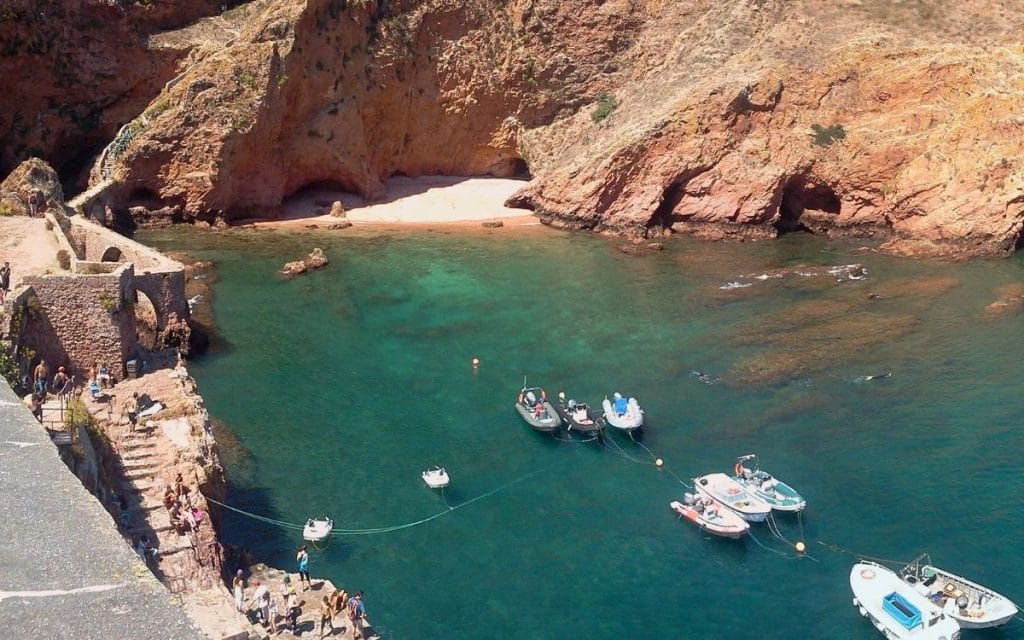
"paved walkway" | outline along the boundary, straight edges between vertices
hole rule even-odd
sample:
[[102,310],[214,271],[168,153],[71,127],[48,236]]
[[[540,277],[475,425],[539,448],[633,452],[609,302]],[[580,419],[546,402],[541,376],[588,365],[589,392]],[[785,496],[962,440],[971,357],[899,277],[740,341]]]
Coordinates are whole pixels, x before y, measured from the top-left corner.
[[154,577],[118,533],[111,517],[60,460],[55,446],[24,404],[0,377],[0,513],[4,513],[3,542],[0,546],[0,624],[5,638],[74,638],[78,640],[151,640],[199,640],[205,637],[180,607],[175,606],[169,593]]

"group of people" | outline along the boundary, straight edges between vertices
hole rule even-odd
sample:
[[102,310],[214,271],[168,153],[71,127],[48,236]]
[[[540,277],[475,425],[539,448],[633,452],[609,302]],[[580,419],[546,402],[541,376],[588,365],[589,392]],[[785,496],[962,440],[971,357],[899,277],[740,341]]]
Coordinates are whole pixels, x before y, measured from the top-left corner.
[[[286,630],[296,635],[301,635],[298,620],[304,601],[299,600],[296,587],[292,584],[290,576],[284,576],[280,597],[275,597],[268,585],[255,578],[250,585],[254,590],[250,598],[246,600],[244,570],[238,569],[233,579],[232,589],[236,611],[247,614],[246,604],[253,610],[257,621],[275,635]],[[362,591],[350,595],[343,589],[336,589],[329,595],[323,595],[320,607],[319,638],[334,634],[336,618],[344,613],[351,623],[355,638],[362,638],[366,618]],[[308,562],[308,553],[303,545],[296,554],[299,566],[298,581],[303,590],[309,591]],[[279,604],[283,604],[284,619],[279,626],[278,618],[281,612]]]
[[[74,379],[68,376],[64,366],[60,366],[51,381],[48,366],[46,360],[41,360],[33,370],[31,389],[30,407],[33,415],[41,422],[43,406],[47,399],[48,392],[55,393],[62,403],[69,399],[73,391]],[[23,383],[27,382],[23,378]]]
[[193,502],[191,490],[184,481],[182,474],[178,473],[173,484],[166,487],[163,499],[163,503],[168,512],[169,518],[172,525],[179,534],[183,535],[190,531],[194,531],[206,517],[206,513]]

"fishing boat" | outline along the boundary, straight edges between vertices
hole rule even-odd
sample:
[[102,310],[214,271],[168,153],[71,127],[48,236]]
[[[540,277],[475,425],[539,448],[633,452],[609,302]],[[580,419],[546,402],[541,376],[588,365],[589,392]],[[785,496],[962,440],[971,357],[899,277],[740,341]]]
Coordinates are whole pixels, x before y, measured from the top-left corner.
[[323,540],[330,536],[333,529],[333,521],[329,518],[324,517],[317,519],[308,519],[303,529],[303,536],[304,540],[312,542],[318,542]]
[[578,402],[574,399],[569,399],[565,404],[560,403],[556,408],[560,417],[566,423],[568,431],[575,431],[584,434],[590,434],[601,435],[603,428],[603,420],[595,415],[594,411],[585,403]]
[[962,628],[977,629],[1001,626],[1015,617],[1018,612],[1017,606],[1006,597],[974,582],[934,566],[928,554],[923,554],[899,571],[899,577],[916,591],[938,607],[947,615],[957,620]]
[[516,410],[523,419],[536,431],[549,433],[556,431],[562,427],[562,421],[554,406],[547,400],[545,391],[541,387],[529,388],[524,385],[518,395],[516,403]]
[[703,530],[720,537],[736,539],[740,538],[749,532],[749,524],[742,518],[720,503],[714,500],[686,493],[682,502],[674,501],[670,502],[670,508],[681,517],[691,521]]
[[694,487],[702,496],[714,499],[722,503],[748,522],[761,522],[765,520],[772,509],[767,503],[747,492],[742,484],[736,480],[723,473],[712,473],[694,479]]
[[644,424],[644,413],[634,397],[624,398],[620,393],[615,392],[611,401],[606,396],[602,404],[604,418],[607,424],[616,429],[625,432],[631,432],[642,428]]
[[421,475],[427,486],[433,489],[437,489],[447,487],[450,482],[450,478],[444,467],[436,466],[434,468],[423,471]]
[[[803,510],[806,506],[806,500],[792,487],[759,468],[756,454],[747,454],[738,458],[734,467],[734,474],[733,478],[742,484],[748,492],[770,505],[773,510],[786,512],[797,512]],[[749,466],[744,463],[755,461]]]
[[956,619],[944,613],[941,609],[902,580],[896,573],[881,565],[866,560],[853,565],[850,575],[850,584],[854,595],[853,604],[862,616],[868,619],[885,638],[892,640],[958,640],[960,636],[960,627]]

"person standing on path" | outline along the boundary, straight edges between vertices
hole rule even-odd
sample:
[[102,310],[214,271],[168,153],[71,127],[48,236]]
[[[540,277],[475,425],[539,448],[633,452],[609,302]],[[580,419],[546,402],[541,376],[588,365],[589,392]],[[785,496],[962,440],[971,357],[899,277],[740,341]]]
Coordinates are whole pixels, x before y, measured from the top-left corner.
[[298,619],[300,611],[298,599],[296,591],[293,587],[289,587],[287,592],[286,609],[286,616],[290,626],[291,631],[293,635],[299,635],[298,624]]
[[30,217],[36,217],[41,201],[38,190],[34,190],[29,193],[28,200],[29,211]]
[[325,595],[322,599],[320,615],[320,637],[321,639],[325,637],[325,628],[330,625],[331,635],[333,635],[334,631],[333,621],[332,620],[334,611],[330,599],[330,597]]
[[298,564],[298,570],[300,585],[304,582],[304,590],[308,591],[311,587],[308,567],[309,561],[309,557],[306,545],[302,545],[299,549],[296,556],[296,560]]
[[59,399],[62,403],[66,401],[70,395],[70,381],[65,372],[65,367],[62,366],[58,368],[58,372],[54,376],[51,389],[57,394]]
[[2,267],[0,267],[0,303],[2,303],[6,294],[10,289],[10,282],[11,270],[9,262],[5,261]]
[[365,610],[362,591],[357,591],[349,600],[347,604],[348,614],[352,623],[353,631],[353,638],[360,640],[364,639],[363,631],[365,619]]
[[40,362],[34,370],[33,379],[33,390],[42,397],[44,403],[48,376],[48,368],[45,360],[41,360]]
[[244,612],[244,586],[243,571],[242,569],[238,569],[233,580],[233,592],[236,611],[241,613]]
[[253,585],[256,589],[252,597],[251,603],[257,610],[260,623],[265,626],[268,624],[270,603],[270,595],[268,587],[258,580],[254,580]]

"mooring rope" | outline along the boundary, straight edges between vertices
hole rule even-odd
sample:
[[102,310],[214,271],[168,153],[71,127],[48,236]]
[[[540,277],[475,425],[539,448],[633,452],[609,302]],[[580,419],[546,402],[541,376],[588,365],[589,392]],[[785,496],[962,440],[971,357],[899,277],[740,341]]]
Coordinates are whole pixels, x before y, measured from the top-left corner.
[[766,551],[779,555],[787,559],[794,560],[799,559],[799,556],[792,556],[784,552],[768,547],[759,541],[752,529],[748,531],[748,537],[754,541],[758,546]]
[[[453,506],[449,505],[445,502],[447,509],[422,519],[394,526],[357,529],[335,529],[331,531],[331,536],[360,535],[367,535],[392,532],[410,528],[424,524],[464,507],[479,501],[507,488],[524,481],[546,469],[535,470],[523,475],[480,495]],[[208,501],[240,514],[265,523],[285,529],[302,531],[305,526],[270,518],[228,505],[211,498],[207,497]]]
[[850,550],[844,548],[837,545],[818,540],[819,544],[836,553],[848,555],[854,558],[871,561],[880,564],[884,564],[902,567],[913,563],[911,562],[874,557],[856,553]]
[[654,465],[653,461],[650,462],[637,459],[630,455],[616,442],[611,438],[606,438],[602,445],[615,453],[636,464],[649,465]]

